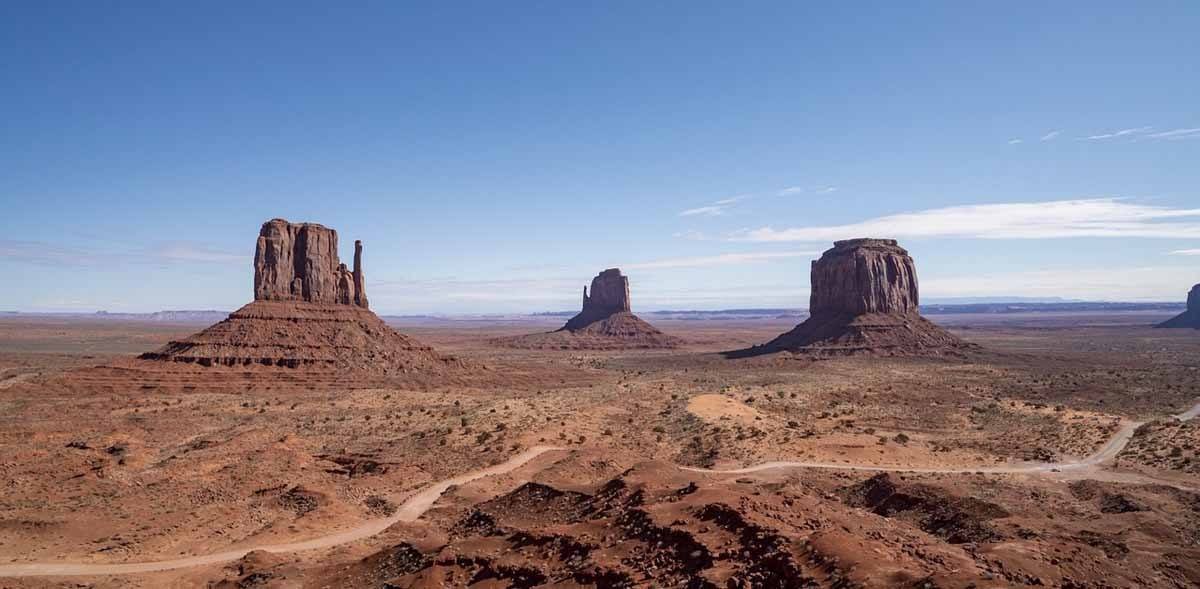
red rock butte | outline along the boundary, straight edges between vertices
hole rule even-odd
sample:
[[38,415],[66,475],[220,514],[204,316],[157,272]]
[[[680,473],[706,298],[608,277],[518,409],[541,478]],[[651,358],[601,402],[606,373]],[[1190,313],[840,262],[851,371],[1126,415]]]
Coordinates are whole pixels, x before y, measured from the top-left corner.
[[913,258],[895,240],[862,238],[835,242],[834,247],[824,252],[819,259],[812,262],[809,318],[792,330],[761,346],[727,354],[734,357],[787,351],[820,355],[876,354],[881,355],[932,355],[955,354],[972,347],[920,315],[917,277]]
[[616,267],[603,271],[591,280],[590,293],[588,287],[584,286],[581,311],[555,332],[536,334],[498,340],[500,344],[521,348],[546,349],[602,349],[673,348],[681,343],[679,339],[665,334],[632,313],[629,280]]
[[1186,310],[1182,313],[1171,319],[1157,325],[1156,327],[1165,328],[1189,328],[1200,329],[1200,284],[1195,284],[1188,293]]
[[264,223],[257,239],[254,263],[254,300],[222,321],[188,338],[171,342],[159,350],[141,355],[142,360],[196,364],[202,366],[250,366],[327,369],[388,374],[440,370],[450,362],[419,342],[390,328],[368,308],[362,264],[363,244],[356,240],[353,271],[338,261],[338,232],[315,223],[291,223],[279,218]]

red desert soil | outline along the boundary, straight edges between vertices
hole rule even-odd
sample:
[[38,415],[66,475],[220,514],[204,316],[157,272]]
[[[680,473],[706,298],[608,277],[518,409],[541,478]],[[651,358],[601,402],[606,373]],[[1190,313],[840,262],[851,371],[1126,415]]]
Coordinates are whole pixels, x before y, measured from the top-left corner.
[[[142,563],[317,541],[322,548],[272,554],[254,552],[236,561],[131,575],[8,578],[0,586],[200,586],[331,587],[486,586],[771,586],[868,586],[997,587],[1040,583],[1046,586],[1188,587],[1200,582],[1200,494],[1200,479],[1179,460],[1135,461],[1057,470],[1029,462],[1076,464],[1107,448],[1115,433],[1130,431],[1140,455],[1171,456],[1166,430],[1128,430],[1135,422],[1164,418],[1195,405],[1200,381],[1193,359],[1200,353],[1194,330],[1152,330],[1144,317],[957,322],[953,334],[983,347],[967,357],[811,359],[783,354],[730,361],[715,353],[780,333],[784,321],[675,321],[663,323],[691,343],[670,352],[499,350],[490,341],[529,330],[528,324],[402,324],[401,330],[472,367],[464,374],[351,377],[334,372],[256,365],[231,367],[126,359],[116,362],[140,368],[76,369],[78,365],[153,348],[197,330],[196,326],[0,321],[0,368],[5,376],[26,375],[0,393],[0,565]],[[560,446],[511,472],[451,486],[418,521],[393,520],[422,490],[518,457],[539,446]],[[791,467],[729,474],[683,470],[679,466],[732,470],[775,460],[883,470],[887,473]],[[328,538],[383,526],[379,533],[332,547]]]

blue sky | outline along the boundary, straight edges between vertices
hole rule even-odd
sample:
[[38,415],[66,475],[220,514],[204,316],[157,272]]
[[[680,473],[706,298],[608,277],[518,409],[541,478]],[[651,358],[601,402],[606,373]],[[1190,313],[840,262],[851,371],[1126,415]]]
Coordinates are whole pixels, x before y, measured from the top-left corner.
[[234,309],[251,298],[251,261],[258,226],[273,217],[320,222],[340,230],[344,260],[356,238],[364,240],[369,294],[376,309],[388,313],[518,312],[574,308],[582,285],[604,267],[620,265],[632,279],[635,309],[806,306],[809,261],[842,236],[897,237],[916,257],[923,297],[1026,296],[1116,300],[1181,300],[1200,276],[1200,9],[1197,3],[1061,2],[887,2],[808,6],[799,3],[563,2],[180,3],[8,2],[0,4],[0,291],[0,311]]

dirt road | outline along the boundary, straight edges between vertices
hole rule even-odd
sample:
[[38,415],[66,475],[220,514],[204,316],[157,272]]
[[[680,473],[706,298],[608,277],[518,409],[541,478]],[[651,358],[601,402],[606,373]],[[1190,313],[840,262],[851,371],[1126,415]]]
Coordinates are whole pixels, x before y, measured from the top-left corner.
[[[563,449],[549,446],[536,446],[502,463],[436,483],[406,499],[392,516],[366,522],[352,529],[300,542],[245,547],[217,553],[171,560],[136,563],[96,564],[55,562],[0,565],[0,577],[65,576],[89,575],[94,576],[155,572],[228,562],[238,559],[252,551],[288,553],[331,547],[370,537],[401,521],[416,521],[452,486],[465,484],[481,478],[512,472],[545,453]],[[686,471],[714,474],[745,474],[783,468],[803,468],[924,473],[1059,473],[1069,471],[1087,472],[1100,471],[1100,465],[1113,460],[1128,443],[1136,429],[1145,422],[1128,422],[1119,429],[1102,448],[1082,460],[1050,463],[1025,463],[1012,465],[959,468],[929,468],[786,461],[769,462],[738,469],[716,470],[682,467]],[[1133,474],[1121,473],[1113,479],[1125,482],[1158,482],[1151,478]],[[1187,411],[1174,416],[1177,420],[1186,421],[1200,416],[1200,401]]]
[[420,491],[403,502],[394,514],[388,517],[369,521],[348,530],[308,540],[291,543],[251,546],[205,555],[153,562],[100,564],[56,562],[0,565],[0,577],[61,576],[89,575],[94,576],[155,572],[228,562],[239,559],[249,552],[259,550],[269,552],[288,553],[332,547],[372,536],[401,521],[415,521],[429,509],[446,490],[453,486],[466,484],[481,478],[512,472],[545,453],[560,449],[555,447],[536,446],[502,463],[438,482]]

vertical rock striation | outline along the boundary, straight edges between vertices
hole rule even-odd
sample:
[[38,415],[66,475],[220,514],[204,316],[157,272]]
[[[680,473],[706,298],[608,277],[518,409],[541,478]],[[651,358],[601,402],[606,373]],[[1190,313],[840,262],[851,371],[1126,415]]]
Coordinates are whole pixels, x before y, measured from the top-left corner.
[[781,335],[763,346],[727,353],[731,358],[786,351],[833,355],[865,353],[887,355],[938,355],[971,347],[921,316],[915,264],[908,252],[891,239],[854,239],[837,242],[812,263],[809,318],[789,332]]
[[1195,284],[1189,292],[1187,299],[1187,306],[1184,312],[1169,320],[1157,325],[1157,327],[1164,328],[1191,328],[1200,329],[1200,284]]
[[339,260],[337,231],[314,223],[291,223],[283,219],[274,219],[263,224],[257,240],[254,267],[254,297],[256,301],[301,301],[315,303],[356,305],[364,308],[368,306],[364,289],[361,262],[362,243],[356,240],[355,267],[352,274]]
[[835,242],[834,247],[823,253],[820,259],[812,262],[811,277],[810,314],[824,314],[908,313],[918,311],[918,291],[915,265],[910,255],[892,239],[854,239]]
[[463,366],[456,360],[440,356],[429,347],[392,329],[369,309],[364,287],[361,241],[355,243],[353,270],[337,259],[337,232],[313,223],[294,224],[278,218],[264,223],[257,239],[254,268],[254,301],[235,311],[224,320],[186,338],[170,342],[159,350],[141,355],[139,359],[213,367],[262,368],[298,368],[391,377],[417,373],[440,374]]

